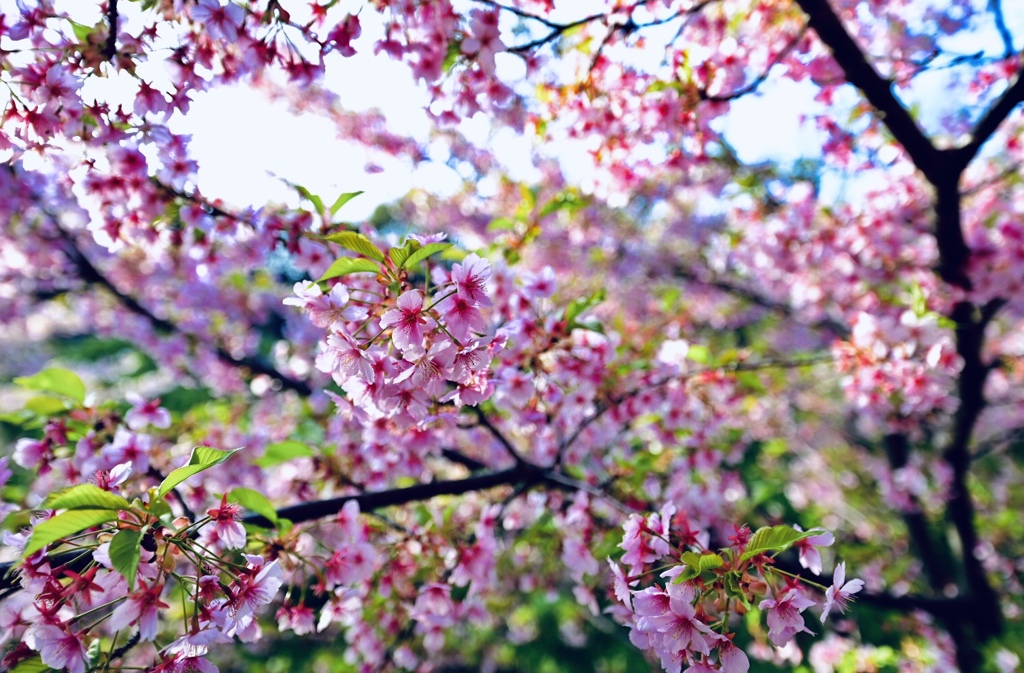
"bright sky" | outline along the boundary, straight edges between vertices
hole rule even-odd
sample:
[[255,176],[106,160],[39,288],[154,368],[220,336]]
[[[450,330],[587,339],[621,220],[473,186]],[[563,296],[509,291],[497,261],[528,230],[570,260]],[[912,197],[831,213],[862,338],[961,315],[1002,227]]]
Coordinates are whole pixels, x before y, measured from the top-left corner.
[[[347,205],[340,216],[354,221],[368,216],[378,204],[398,199],[415,186],[444,195],[460,187],[460,176],[441,162],[428,162],[413,172],[404,161],[373,158],[383,171],[367,171],[367,154],[356,145],[338,140],[330,121],[311,113],[295,118],[284,103],[270,103],[262,93],[240,86],[197,94],[188,117],[171,120],[174,130],[193,134],[192,150],[200,165],[199,184],[206,195],[220,197],[235,205],[276,201],[297,204],[298,196],[281,179],[300,184],[331,201],[340,192],[363,190],[367,193]],[[332,54],[325,86],[339,94],[346,109],[361,110],[378,107],[386,114],[393,132],[426,140],[431,124],[423,110],[428,98],[403,66],[371,52],[382,29],[373,23],[374,12],[362,11],[363,35],[355,44],[359,54],[347,59]],[[813,85],[770,81],[758,93],[735,102],[722,130],[745,162],[786,161],[819,154],[818,132],[801,122],[801,117],[816,110]],[[481,144],[489,142],[514,178],[529,180],[538,177],[530,156],[530,144],[506,130],[487,141],[491,131],[486,117],[480,115],[459,127],[463,133]],[[100,97],[131,107],[134,82],[126,73],[107,79],[91,78],[88,86]],[[588,178],[584,167],[589,163],[578,146],[562,143],[545,146],[547,152],[559,156],[570,179],[581,182]],[[993,26],[986,26],[970,40],[950,45],[965,53],[980,50],[1002,51]],[[1002,0],[1007,23],[1019,42],[1024,38],[1024,0]],[[78,0],[58,0],[58,5],[89,25],[99,20],[97,3]],[[935,79],[923,81],[919,98],[932,103],[942,85]],[[516,57],[498,54],[499,75],[521,67]],[[17,15],[14,0],[0,0],[0,12]],[[160,72],[140,69],[140,76],[159,82]],[[127,6],[125,28],[131,30],[133,3]],[[559,7],[572,6],[571,0],[563,0]],[[643,52],[628,57],[644,60]]]
[[[281,104],[269,105],[260,94],[240,87],[198,95],[191,113],[179,128],[195,135],[194,150],[200,164],[200,183],[205,191],[239,203],[269,199],[295,201],[294,193],[275,176],[284,177],[328,198],[345,191],[366,190],[366,194],[348,204],[342,215],[349,220],[367,217],[378,204],[397,199],[415,185],[444,195],[460,187],[459,177],[442,163],[426,164],[414,173],[400,161],[379,162],[384,171],[372,175],[365,170],[366,157],[358,148],[337,140],[328,122],[310,114],[296,120]],[[810,84],[770,80],[756,93],[734,103],[722,130],[745,162],[790,161],[803,157],[817,157],[820,152],[819,132],[801,119],[821,108],[813,99],[815,88]],[[371,52],[380,29],[369,20],[373,13],[362,12],[364,31],[356,46],[360,53],[349,59],[334,57],[328,68],[327,87],[340,94],[343,105],[355,111],[379,106],[393,125],[392,130],[425,139],[430,123],[423,111],[428,99],[406,68]],[[537,177],[530,155],[530,144],[506,130],[489,141],[514,178],[529,180]],[[989,14],[981,14],[979,32],[942,46],[963,53],[1003,51]],[[947,99],[945,71],[921,79],[913,98],[924,103],[924,124],[938,125],[939,115],[926,116]],[[544,149],[560,157],[568,178],[581,182],[588,178],[584,168],[589,162],[580,147],[564,142]],[[1024,0],[1002,0],[1006,21],[1019,46],[1024,34]],[[486,143],[491,127],[481,114],[459,128],[472,139]],[[832,178],[829,192],[850,188],[849,180]],[[518,59],[498,54],[499,74]],[[844,97],[851,105],[858,99],[851,90]]]

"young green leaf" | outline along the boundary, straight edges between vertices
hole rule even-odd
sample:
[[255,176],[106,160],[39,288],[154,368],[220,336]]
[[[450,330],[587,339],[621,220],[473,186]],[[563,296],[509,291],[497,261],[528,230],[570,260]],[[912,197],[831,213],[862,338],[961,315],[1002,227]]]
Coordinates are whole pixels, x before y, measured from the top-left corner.
[[314,456],[315,452],[308,446],[304,443],[292,440],[289,440],[268,445],[263,456],[255,461],[255,464],[261,467],[271,467],[296,458]]
[[343,257],[334,262],[317,281],[318,283],[329,279],[354,273],[364,272],[381,273],[381,267],[375,262],[371,260],[363,258]]
[[71,21],[72,29],[75,36],[79,43],[87,43],[89,36],[95,31],[95,26],[91,27],[90,26]]
[[26,558],[47,545],[91,527],[116,520],[118,516],[117,510],[109,509],[83,509],[81,510],[69,510],[36,525],[29,540],[23,549],[22,557]]
[[164,480],[159,487],[158,494],[161,498],[186,479],[198,473],[223,462],[233,454],[242,449],[236,449],[229,451],[220,450],[205,446],[198,446],[193,451],[187,464],[172,471]]
[[68,409],[68,402],[59,398],[47,395],[41,395],[30,398],[25,404],[25,409],[39,416],[50,416],[58,414]]
[[323,200],[318,195],[314,194],[307,188],[301,185],[282,179],[283,182],[291,187],[304,198],[311,202],[314,206],[318,213],[322,213],[324,210]]
[[796,542],[826,532],[820,529],[815,529],[808,531],[798,531],[788,525],[779,525],[772,527],[762,527],[755,532],[740,559],[747,560],[761,553],[776,552],[783,552]]
[[404,268],[411,268],[420,262],[437,253],[452,247],[452,243],[441,242],[437,243],[431,243],[424,246],[413,252],[405,261],[403,265]]
[[267,498],[257,491],[242,487],[238,487],[229,492],[228,499],[255,513],[262,515],[275,524],[276,527],[278,519],[276,510]]
[[40,655],[35,655],[18,663],[15,667],[10,669],[9,673],[50,673],[53,669],[42,662]]
[[354,198],[364,193],[362,190],[358,191],[344,193],[339,196],[331,207],[330,212],[333,217],[341,208]]
[[109,492],[91,484],[80,484],[50,495],[44,503],[45,507],[53,509],[67,509],[71,510],[84,509],[105,509],[126,510],[130,509],[130,503],[123,497]]
[[570,329],[577,326],[581,326],[577,319],[586,311],[601,303],[605,298],[605,291],[602,289],[589,296],[577,299],[570,303],[566,310],[565,319]]
[[409,257],[412,253],[421,248],[421,244],[414,239],[409,239],[400,247],[394,247],[390,249],[388,254],[396,268],[402,268]]
[[360,233],[349,231],[345,231],[325,236],[324,240],[334,242],[347,249],[375,260],[382,263],[385,259],[383,252],[366,236]]
[[80,403],[84,401],[86,390],[84,383],[75,373],[68,370],[55,368],[47,368],[34,375],[26,377],[18,377],[13,380],[16,384],[29,389],[53,393],[70,398]]
[[140,560],[142,535],[139,531],[128,529],[122,529],[111,538],[109,552],[111,563],[116,571],[125,577],[130,591],[134,591],[134,584]]

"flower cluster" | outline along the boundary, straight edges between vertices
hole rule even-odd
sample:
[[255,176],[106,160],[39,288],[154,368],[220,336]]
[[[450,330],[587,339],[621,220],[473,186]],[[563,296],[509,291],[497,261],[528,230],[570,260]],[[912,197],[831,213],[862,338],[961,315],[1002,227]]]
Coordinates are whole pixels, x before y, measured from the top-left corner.
[[[5,533],[4,545],[22,552],[21,591],[0,603],[0,619],[7,637],[19,638],[22,643],[6,653],[2,664],[8,668],[35,657],[48,667],[79,673],[99,665],[110,666],[127,656],[131,662],[148,664],[156,671],[217,671],[205,657],[211,644],[239,639],[248,643],[261,637],[256,617],[274,599],[284,579],[278,561],[267,562],[262,556],[224,551],[244,546],[245,534],[235,519],[239,508],[227,505],[196,521],[173,516],[158,487],[133,503],[109,490],[85,482],[55,494],[33,520],[33,528],[15,534]],[[175,594],[189,597],[185,625],[174,640],[150,654],[116,649],[118,637],[135,632],[135,642],[153,642],[167,625],[161,617]],[[75,540],[75,551],[54,555],[50,550],[69,540]],[[229,526],[232,534],[208,534]]]
[[746,653],[734,644],[732,618],[758,607],[766,616],[769,640],[777,647],[785,646],[800,632],[811,632],[805,624],[802,612],[817,603],[809,596],[808,587],[825,590],[825,601],[821,620],[823,624],[830,612],[843,612],[864,583],[860,580],[845,581],[845,563],[836,567],[833,586],[828,588],[775,567],[775,555],[795,545],[800,549],[800,564],[818,574],[821,562],[818,547],[832,545],[832,534],[819,530],[806,532],[785,526],[765,527],[752,534],[745,528],[737,529],[726,546],[712,552],[709,532],[695,529],[669,504],[662,511],[643,517],[633,514],[625,524],[621,560],[626,570],[610,560],[613,578],[613,592],[619,603],[610,609],[615,617],[630,628],[631,643],[654,654],[668,673],[721,671],[725,673],[746,673],[750,666]]

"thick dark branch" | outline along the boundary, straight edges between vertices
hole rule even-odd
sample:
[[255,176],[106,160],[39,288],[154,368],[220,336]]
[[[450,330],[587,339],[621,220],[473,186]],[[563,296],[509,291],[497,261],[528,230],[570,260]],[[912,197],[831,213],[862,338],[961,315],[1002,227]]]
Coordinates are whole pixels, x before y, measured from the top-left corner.
[[[404,488],[346,496],[295,505],[278,510],[277,515],[294,523],[307,522],[335,515],[350,501],[358,502],[362,512],[369,512],[386,507],[427,500],[444,495],[458,495],[508,485],[531,486],[547,482],[554,488],[566,488],[565,484],[552,473],[526,464],[507,469],[471,476],[464,479],[431,482]],[[51,567],[66,565],[69,569],[80,570],[92,561],[92,555],[79,549],[52,555],[49,559]],[[2,563],[0,567],[0,599],[20,589],[16,563]],[[250,514],[242,519],[246,524],[269,527],[273,524],[262,515]]]
[[956,150],[956,164],[962,172],[978,153],[983,145],[996,131],[1002,123],[1020,103],[1024,102],[1024,67],[1018,71],[1015,82],[1002,94],[982,116],[971,133],[971,139],[968,144]]
[[[574,25],[580,24],[560,24],[540,15],[532,13],[517,7],[499,3],[494,0],[475,0],[475,1],[493,8],[510,13],[521,18],[536,21],[549,28],[563,32]],[[603,14],[597,14],[582,20],[584,22],[601,18],[605,15]]]
[[464,466],[472,472],[483,470],[488,467],[485,463],[468,456],[457,450],[452,448],[442,448],[441,455],[448,460],[454,463]]
[[[829,48],[848,81],[860,89],[870,103],[878,112],[881,120],[905,150],[917,168],[935,188],[937,197],[934,228],[939,254],[938,274],[947,282],[967,289],[971,286],[965,270],[969,253],[961,227],[959,188],[960,175],[976,151],[965,148],[939,151],[924,134],[892,90],[892,83],[879,75],[867,60],[864,53],[845,29],[827,0],[795,0],[808,16],[810,25]],[[983,127],[979,122],[979,130],[986,131],[998,115],[985,114]],[[997,103],[991,112],[1000,112],[1004,108]],[[1010,113],[1008,108],[999,119]]]
[[[951,559],[949,550],[943,545],[941,549],[938,542],[929,531],[927,520],[916,497],[910,496],[914,510],[903,514],[903,519],[915,551],[922,564],[924,573],[930,587],[936,594],[942,595],[948,586],[954,582],[949,565]],[[910,445],[907,435],[900,433],[892,433],[884,436],[884,446],[890,467],[895,471],[906,467],[910,456]]]
[[[80,278],[88,284],[93,284],[104,288],[111,294],[129,311],[146,319],[156,330],[165,334],[177,333],[196,338],[183,332],[172,322],[153,313],[132,296],[121,291],[97,269],[78,247],[73,238],[58,225],[57,229],[65,243],[64,252],[77,270]],[[246,369],[255,374],[262,374],[279,381],[284,388],[294,391],[303,396],[309,396],[313,390],[307,383],[284,374],[260,358],[252,355],[236,357],[221,346],[209,346],[220,360],[232,366]]]
[[[340,497],[295,505],[278,510],[278,516],[296,523],[311,521],[337,514],[346,503],[353,501],[358,503],[361,511],[369,511],[392,506],[427,500],[444,495],[457,495],[507,485],[541,483],[545,478],[541,470],[523,464],[515,467],[456,480],[436,481],[405,488]],[[262,515],[246,515],[243,522],[261,526],[272,526],[271,522]]]
[[113,61],[117,54],[117,38],[119,13],[117,4],[119,0],[108,0],[106,16],[108,25],[108,32],[103,54],[107,60]]
[[861,90],[873,107],[878,111],[883,122],[896,139],[904,148],[916,166],[933,182],[930,173],[937,162],[937,151],[931,142],[922,132],[901,102],[894,95],[891,82],[881,77],[867,60],[864,53],[845,29],[839,18],[826,0],[795,0],[808,17],[809,25],[829,48],[848,81]]
[[984,389],[985,382],[992,367],[981,358],[985,329],[1004,304],[1005,300],[993,300],[980,309],[965,301],[956,306],[951,316],[956,323],[957,352],[964,362],[958,381],[960,403],[954,421],[953,437],[942,455],[953,472],[947,511],[960,539],[962,561],[970,597],[979,602],[973,622],[978,638],[986,639],[1001,632],[1001,611],[997,595],[989,583],[983,566],[975,554],[979,542],[974,520],[974,507],[968,488],[968,473],[971,461],[969,446],[979,417],[985,406]]

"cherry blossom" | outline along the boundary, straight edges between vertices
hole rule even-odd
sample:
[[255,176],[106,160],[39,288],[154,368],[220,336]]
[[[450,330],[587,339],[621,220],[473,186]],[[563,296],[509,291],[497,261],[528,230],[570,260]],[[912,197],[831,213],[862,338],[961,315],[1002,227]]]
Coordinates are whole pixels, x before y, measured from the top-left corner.
[[848,608],[849,603],[853,601],[853,595],[859,592],[864,586],[864,582],[859,579],[854,579],[847,582],[845,578],[846,574],[845,563],[841,563],[836,566],[834,573],[833,584],[826,590],[826,600],[821,619],[824,624],[829,614],[834,609],[843,614]]

